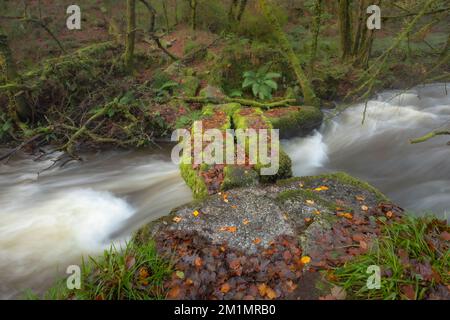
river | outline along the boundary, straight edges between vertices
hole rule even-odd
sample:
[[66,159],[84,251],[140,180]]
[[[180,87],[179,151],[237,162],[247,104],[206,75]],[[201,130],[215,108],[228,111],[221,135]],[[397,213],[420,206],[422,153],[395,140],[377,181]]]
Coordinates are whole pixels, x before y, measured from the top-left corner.
[[[28,288],[41,293],[54,279],[63,275],[68,265],[79,263],[82,255],[97,255],[114,243],[119,245],[128,239],[133,231],[146,223],[167,213],[173,208],[192,200],[190,191],[181,179],[177,166],[171,162],[168,149],[160,150],[119,151],[85,154],[83,162],[69,164],[62,168],[55,167],[47,171],[57,154],[37,162],[28,156],[19,155],[9,162],[0,166],[0,299],[23,298],[23,291]],[[402,93],[390,91],[380,94],[367,104],[366,119],[362,125],[364,105],[352,106],[323,124],[320,130],[305,138],[298,138],[283,142],[286,150],[293,160],[295,175],[308,175],[340,170],[369,181],[402,206],[420,214],[430,210],[445,218],[450,206],[450,146],[445,145],[450,137],[441,137],[422,144],[411,145],[408,140],[450,123],[450,98],[444,85],[436,84],[431,86],[419,87]]]

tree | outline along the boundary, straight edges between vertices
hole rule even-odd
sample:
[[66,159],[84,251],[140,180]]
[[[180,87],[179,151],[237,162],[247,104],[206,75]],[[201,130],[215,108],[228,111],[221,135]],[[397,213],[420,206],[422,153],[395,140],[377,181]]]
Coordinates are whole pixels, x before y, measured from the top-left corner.
[[351,55],[352,51],[352,38],[351,21],[351,17],[350,10],[351,0],[339,0],[338,14],[339,30],[340,36],[341,58],[346,61]]
[[197,11],[198,1],[196,0],[187,0],[189,1],[189,5],[191,9],[191,22],[192,30],[194,30],[194,32],[197,28]]
[[312,72],[314,65],[316,57],[318,44],[318,39],[320,31],[321,18],[322,14],[322,0],[315,0],[314,5],[314,9],[313,24],[312,28],[313,36],[311,47],[310,62],[310,71]]
[[278,41],[282,50],[286,55],[289,62],[295,74],[303,93],[304,98],[304,102],[308,105],[319,107],[320,101],[316,96],[313,90],[310,82],[303,70],[300,61],[298,57],[295,53],[287,37],[283,31],[281,26],[274,12],[273,8],[268,0],[259,0],[260,6],[265,16],[268,20],[273,29],[274,34]]
[[[7,83],[14,83],[19,79],[19,75],[8,43],[8,39],[7,35],[3,33],[0,28],[0,69],[3,70],[4,76]],[[24,96],[24,91],[21,90],[14,86],[9,90],[10,104],[13,108],[8,111],[11,113],[12,118],[16,119],[17,123],[21,121],[18,119],[25,120],[29,120],[32,116],[32,112]]]
[[127,0],[127,25],[126,46],[124,56],[124,63],[125,67],[128,72],[132,72],[133,68],[134,52],[135,48],[136,28],[136,0]]

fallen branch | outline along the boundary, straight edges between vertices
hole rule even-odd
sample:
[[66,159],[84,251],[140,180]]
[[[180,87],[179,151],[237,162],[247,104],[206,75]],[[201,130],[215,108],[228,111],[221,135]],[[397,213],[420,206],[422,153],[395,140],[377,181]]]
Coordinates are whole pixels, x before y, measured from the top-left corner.
[[450,130],[444,130],[440,131],[433,131],[419,138],[411,140],[410,142],[411,144],[415,144],[425,142],[437,136],[444,135],[450,135]]
[[265,109],[275,108],[276,107],[289,106],[296,102],[296,99],[285,99],[277,101],[269,102],[265,103],[252,100],[248,99],[238,98],[223,97],[219,98],[199,97],[176,97],[175,99],[181,100],[185,102],[192,103],[200,103],[205,104],[209,103],[213,104],[234,103],[238,103],[245,106],[255,107]]

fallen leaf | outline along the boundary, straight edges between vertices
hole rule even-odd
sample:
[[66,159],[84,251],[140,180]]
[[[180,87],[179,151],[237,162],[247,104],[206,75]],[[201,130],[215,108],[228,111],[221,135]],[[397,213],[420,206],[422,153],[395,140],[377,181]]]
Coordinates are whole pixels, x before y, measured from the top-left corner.
[[127,256],[125,260],[126,269],[129,270],[135,265],[136,260],[134,256]]
[[308,256],[303,256],[300,260],[301,263],[305,265],[311,262],[311,258]]
[[370,210],[369,209],[369,207],[365,205],[363,205],[362,207],[361,205],[361,210],[366,211]]
[[267,298],[269,298],[271,300],[275,299],[277,296],[275,291],[269,287],[266,290],[266,294]]
[[167,296],[169,299],[176,299],[178,298],[181,291],[180,287],[178,286],[173,287],[168,293]]
[[184,272],[180,271],[176,271],[175,275],[176,273],[177,278],[182,279],[186,278],[185,277],[185,276]]
[[237,227],[233,226],[226,226],[228,227],[223,227],[219,229],[219,231],[224,232],[236,233],[237,231]]
[[386,215],[387,218],[392,218],[393,216],[393,212],[391,211],[387,211],[385,215]]
[[343,287],[335,286],[331,289],[331,295],[337,300],[345,300],[347,296],[347,294]]
[[338,213],[337,216],[342,217],[343,217],[350,220],[353,219],[353,215],[350,213]]
[[361,201],[359,202],[365,201],[365,197],[363,196],[357,196],[355,197],[357,201]]
[[257,245],[261,243],[263,241],[259,238],[257,238],[252,242],[256,245]]
[[405,285],[401,286],[401,291],[407,299],[411,300],[415,300],[415,291],[412,285]]
[[312,200],[306,200],[306,204],[309,205],[313,205],[316,203]]
[[180,217],[174,217],[173,220],[175,223],[178,223],[182,221],[182,218]]
[[220,289],[221,292],[225,294],[229,292],[231,289],[231,287],[229,283],[226,283],[222,285]]
[[203,263],[202,259],[199,257],[198,257],[194,260],[194,264],[195,266],[200,268],[201,266],[202,268]]
[[450,233],[449,233],[445,231],[441,233],[440,236],[443,240],[448,241],[450,241]]
[[313,220],[310,218],[306,218],[304,219],[306,223],[309,223]]
[[314,210],[316,211],[312,212],[316,215],[320,215],[322,213],[318,210]]
[[247,225],[251,222],[247,219],[244,219],[243,222],[244,225]]
[[259,294],[263,297],[265,297],[266,293],[268,288],[266,284],[263,283],[263,284],[258,285],[258,290]]
[[365,251],[366,250],[368,249],[368,246],[367,242],[366,242],[362,240],[360,241],[359,242],[360,248]]
[[315,188],[314,191],[318,192],[325,191],[329,190],[329,187],[325,186],[320,186],[322,187]]

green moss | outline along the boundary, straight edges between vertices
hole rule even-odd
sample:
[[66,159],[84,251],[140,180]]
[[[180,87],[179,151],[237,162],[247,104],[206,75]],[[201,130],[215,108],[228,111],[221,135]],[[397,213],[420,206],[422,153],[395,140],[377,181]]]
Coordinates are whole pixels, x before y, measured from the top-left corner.
[[181,176],[192,191],[195,199],[202,199],[206,198],[209,194],[207,186],[202,176],[200,176],[198,171],[193,168],[191,164],[183,164],[183,162],[180,166]]
[[368,183],[357,178],[351,176],[343,172],[336,172],[338,173],[325,174],[316,176],[300,177],[296,177],[279,181],[276,183],[280,186],[284,186],[289,185],[295,182],[303,182],[307,184],[319,180],[325,179],[334,180],[342,184],[352,186],[361,189],[365,190],[373,194],[379,202],[389,202],[390,200],[382,193],[379,190]]
[[[318,193],[310,190],[304,189],[297,189],[293,190],[286,190],[281,192],[277,195],[276,200],[281,203],[284,203],[290,200],[300,200],[298,201],[312,200],[319,205],[326,208],[332,212],[336,211],[338,206],[334,203],[326,200],[321,197]],[[343,208],[351,212],[352,210],[349,208]]]
[[236,166],[226,166],[224,169],[224,180],[220,188],[224,191],[234,188],[245,187],[253,186],[258,184],[258,173],[253,170],[249,170],[242,167]]
[[182,78],[181,83],[180,90],[180,94],[184,96],[196,96],[198,90],[200,86],[200,81],[197,77],[190,75],[192,76],[186,76]]
[[309,133],[314,129],[319,127],[323,120],[323,114],[321,110],[317,108],[309,106],[302,106],[299,111],[292,110],[283,115],[279,117],[274,117],[266,116],[268,120],[272,125],[273,128],[280,130],[280,134],[281,138],[289,138],[296,135],[305,135]]
[[[260,181],[264,183],[270,183],[275,182],[281,179],[286,179],[292,177],[292,161],[285,151],[280,147],[279,154],[279,168],[277,174],[269,176],[269,175],[260,175]],[[261,169],[265,167],[269,167],[269,165],[264,166],[260,164],[256,164],[255,169],[260,173]]]

